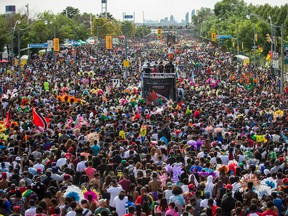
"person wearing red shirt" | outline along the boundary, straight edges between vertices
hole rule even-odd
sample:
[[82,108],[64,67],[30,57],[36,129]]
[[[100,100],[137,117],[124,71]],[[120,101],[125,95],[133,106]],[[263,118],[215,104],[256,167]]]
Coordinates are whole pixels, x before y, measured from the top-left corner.
[[89,161],[88,163],[88,167],[84,169],[85,174],[88,176],[89,180],[89,183],[94,177],[95,172],[96,174],[96,169],[92,167],[93,163],[92,165],[92,161]]
[[274,205],[273,201],[268,201],[267,204],[267,209],[260,215],[263,216],[278,216],[278,214],[277,209],[276,211]]
[[123,175],[123,179],[122,179],[118,182],[127,193],[129,191],[129,187],[131,183],[131,182],[128,178],[127,174],[126,173]]

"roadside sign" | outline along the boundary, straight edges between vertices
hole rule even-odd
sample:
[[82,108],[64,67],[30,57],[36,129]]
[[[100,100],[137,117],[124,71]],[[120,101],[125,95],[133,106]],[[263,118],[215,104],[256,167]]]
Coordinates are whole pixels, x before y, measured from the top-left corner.
[[53,40],[47,40],[48,46],[47,50],[50,51],[53,47]]
[[53,41],[53,47],[54,51],[59,52],[60,51],[59,38],[54,38]]
[[112,82],[113,88],[117,88],[120,87],[120,79],[112,79]]
[[28,48],[48,48],[48,43],[42,43],[40,44],[28,44]]
[[112,49],[112,36],[106,36],[106,49]]
[[124,15],[124,19],[133,19],[133,15]]
[[129,67],[130,66],[130,62],[128,60],[124,60],[123,63],[124,68],[125,67]]
[[232,39],[232,35],[219,35],[219,39]]

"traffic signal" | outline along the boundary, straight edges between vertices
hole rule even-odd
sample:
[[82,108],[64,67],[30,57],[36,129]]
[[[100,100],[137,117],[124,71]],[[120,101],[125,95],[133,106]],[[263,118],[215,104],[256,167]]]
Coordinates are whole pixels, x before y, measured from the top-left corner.
[[162,39],[162,30],[163,29],[159,28],[157,30],[157,39],[160,40]]
[[266,36],[266,40],[269,44],[271,41],[271,39],[270,34],[267,33]]
[[212,32],[211,35],[211,40],[212,42],[216,42],[216,37],[217,37],[215,32]]

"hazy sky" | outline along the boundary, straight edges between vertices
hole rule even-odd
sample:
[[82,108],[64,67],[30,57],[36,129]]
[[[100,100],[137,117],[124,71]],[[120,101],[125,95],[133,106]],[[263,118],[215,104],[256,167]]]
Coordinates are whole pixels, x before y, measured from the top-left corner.
[[[107,0],[107,11],[113,15],[117,19],[122,20],[123,14],[132,15],[135,13],[136,22],[142,22],[144,13],[144,20],[159,20],[174,14],[174,18],[179,22],[184,19],[187,12],[191,13],[193,9],[199,10],[202,7],[207,7],[212,8],[219,0]],[[81,13],[86,12],[94,14],[98,14],[101,13],[101,0],[0,0],[0,13],[5,13],[5,5],[16,5],[16,12],[25,13],[25,4],[29,3],[30,13],[30,17],[34,17],[37,13],[49,10],[55,13],[62,12],[68,5],[79,9]],[[268,3],[272,5],[283,5],[288,2],[288,0],[244,0],[248,3],[252,3],[255,5]]]

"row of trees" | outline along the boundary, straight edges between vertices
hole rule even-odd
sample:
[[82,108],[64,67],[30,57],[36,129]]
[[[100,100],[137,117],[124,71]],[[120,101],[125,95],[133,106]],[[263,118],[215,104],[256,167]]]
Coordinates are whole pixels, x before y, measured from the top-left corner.
[[81,14],[77,8],[67,7],[62,13],[56,14],[49,12],[40,13],[35,19],[31,19],[27,21],[27,16],[19,14],[11,15],[0,15],[0,27],[1,31],[0,38],[0,50],[1,52],[6,44],[8,48],[11,48],[12,36],[14,43],[14,51],[17,46],[18,40],[18,32],[20,33],[21,41],[21,49],[27,47],[27,44],[32,43],[42,43],[52,39],[55,35],[60,39],[60,43],[63,43],[65,39],[76,40],[85,40],[90,36],[97,36],[102,40],[107,34],[116,37],[121,35],[125,35],[128,37],[142,37],[143,33],[146,34],[150,33],[149,29],[142,26],[141,28],[136,28],[134,24],[128,21],[121,22],[115,19],[112,15],[108,13],[106,18],[103,14],[97,15],[93,15],[86,13]]
[[[128,21],[117,21],[109,12],[106,19],[104,14],[94,15],[86,13],[81,14],[77,8],[67,7],[62,13],[54,14],[51,12],[46,12],[38,14],[37,18],[27,21],[26,15],[17,14],[10,16],[0,15],[0,52],[6,44],[11,49],[12,35],[15,48],[17,44],[17,36],[18,30],[21,37],[21,49],[26,47],[30,43],[42,43],[54,37],[54,33],[59,38],[61,43],[66,39],[85,40],[90,36],[96,36],[102,39],[107,35],[111,35],[115,37],[122,35],[129,37],[137,37],[141,38],[152,31],[144,25],[139,27]],[[266,24],[256,17],[246,18],[247,14],[256,14],[268,22],[278,26],[284,23],[284,40],[288,41],[288,4],[279,7],[277,6],[273,7],[267,4],[258,6],[252,4],[248,5],[242,0],[223,0],[215,4],[214,10],[207,8],[201,8],[193,18],[194,30],[195,36],[200,36],[209,39],[211,38],[211,33],[214,32],[219,35],[232,35],[234,39],[221,41],[228,49],[236,49],[236,41],[237,35],[240,49],[244,48],[246,52],[252,50],[254,35],[254,25],[257,33],[257,46],[262,47],[263,53],[267,54],[270,49],[270,45],[266,40],[266,34],[271,32],[271,26]],[[280,30],[278,27],[275,32],[277,48],[280,52]],[[22,23],[17,23],[18,19]]]
[[[284,25],[284,41],[288,41],[288,4],[282,5],[281,7],[277,6],[272,7],[271,5],[267,4],[256,6],[252,4],[248,5],[242,0],[223,0],[215,4],[214,10],[207,8],[201,8],[196,16],[193,17],[193,22],[196,28],[196,35],[209,39],[211,38],[211,33],[214,32],[219,35],[232,35],[233,39],[231,40],[226,40],[222,42],[228,49],[236,50],[237,41],[236,40],[238,34],[238,43],[241,51],[246,51],[250,52],[253,46],[254,36],[254,28],[255,26],[257,37],[257,46],[259,46],[263,49],[263,53],[266,54],[269,52],[271,44],[267,42],[266,34],[269,33],[271,36],[271,25],[267,25],[260,19],[255,16],[251,16],[250,19],[246,19],[248,14],[255,14],[261,17],[269,24],[271,23],[278,26]],[[275,30],[277,51],[280,52],[280,40],[281,33],[280,28],[276,28]]]

